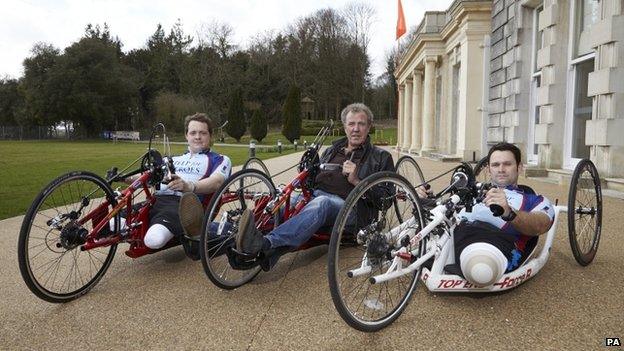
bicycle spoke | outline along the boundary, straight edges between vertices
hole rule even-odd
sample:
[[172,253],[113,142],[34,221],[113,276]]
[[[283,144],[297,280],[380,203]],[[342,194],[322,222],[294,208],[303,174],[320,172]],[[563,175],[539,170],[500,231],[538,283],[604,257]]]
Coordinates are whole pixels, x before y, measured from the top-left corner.
[[[31,291],[41,298],[51,302],[65,302],[82,295],[82,291],[90,289],[104,273],[110,264],[116,249],[116,245],[89,251],[83,254],[80,248],[85,240],[84,235],[91,232],[96,221],[101,217],[97,215],[83,224],[85,216],[93,216],[90,212],[99,207],[102,202],[98,200],[106,197],[106,189],[112,193],[107,183],[97,176],[87,172],[73,172],[60,177],[41,192],[24,219],[25,224],[20,233],[18,256],[22,275]],[[88,199],[89,203],[82,208],[82,198]],[[107,211],[113,207],[109,204]]]
[[[369,280],[373,277],[386,274],[392,265],[393,258],[388,257],[391,251],[395,252],[400,246],[396,238],[407,230],[412,233],[421,228],[422,215],[414,188],[396,175],[381,173],[358,185],[348,197],[335,225],[330,246],[329,271],[330,289],[333,300],[341,316],[352,326],[360,330],[369,331],[377,330],[390,323],[401,313],[417,282],[416,273],[409,273],[404,276],[372,284]],[[358,242],[353,247],[345,248],[339,244],[345,234],[346,219],[354,215],[357,202],[373,187],[377,187],[381,191],[393,190],[392,194],[404,194],[399,197],[394,196],[392,202],[382,201],[375,206],[382,209],[378,216],[359,230],[357,237]],[[402,228],[401,233],[390,235],[391,231],[396,229],[407,220],[415,222],[406,228]],[[353,272],[351,279],[347,273]],[[363,275],[367,268],[372,269]],[[366,199],[370,202],[376,199]]]

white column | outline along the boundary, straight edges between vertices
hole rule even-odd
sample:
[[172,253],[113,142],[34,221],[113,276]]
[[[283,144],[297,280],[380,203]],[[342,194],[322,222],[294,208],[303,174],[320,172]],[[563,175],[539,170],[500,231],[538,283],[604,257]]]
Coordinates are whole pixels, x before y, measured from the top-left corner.
[[421,145],[422,123],[422,106],[421,102],[422,84],[422,71],[418,70],[414,70],[413,75],[413,83],[412,106],[412,131],[411,135],[412,137],[410,149],[410,152],[414,152],[416,153],[420,152]]
[[404,96],[404,85],[400,83],[398,85],[398,101],[397,112],[398,116],[397,121],[398,119],[397,138],[397,149],[400,150],[402,146],[403,132],[402,134],[403,121],[404,111],[403,106],[405,97]]
[[437,61],[437,57],[434,56],[425,58],[424,86],[423,107],[423,143],[421,151],[421,154],[427,154],[435,149],[434,141],[435,115],[435,93],[436,95],[435,86],[435,68]]
[[472,160],[474,151],[476,158],[480,158],[482,139],[487,136],[482,135],[482,113],[477,109],[478,102],[483,100],[484,91],[483,86],[483,66],[482,64],[484,56],[482,47],[483,37],[479,35],[467,34],[465,39],[461,43],[461,64],[458,84],[459,88],[457,119],[457,148],[456,152],[465,160]]
[[403,125],[403,138],[402,149],[408,153],[411,145],[411,127],[413,115],[412,114],[412,95],[413,85],[411,77],[406,78],[406,86],[404,95],[405,97]]

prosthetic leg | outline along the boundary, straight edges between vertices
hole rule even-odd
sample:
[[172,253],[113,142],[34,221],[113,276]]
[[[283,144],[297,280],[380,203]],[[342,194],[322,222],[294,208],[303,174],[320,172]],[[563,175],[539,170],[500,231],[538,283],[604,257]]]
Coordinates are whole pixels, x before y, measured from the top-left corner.
[[463,274],[466,279],[477,286],[482,287],[488,286],[494,283],[500,279],[504,273],[508,264],[508,261],[501,251],[491,244],[483,243],[474,243],[469,245],[461,252],[460,259],[460,266]]

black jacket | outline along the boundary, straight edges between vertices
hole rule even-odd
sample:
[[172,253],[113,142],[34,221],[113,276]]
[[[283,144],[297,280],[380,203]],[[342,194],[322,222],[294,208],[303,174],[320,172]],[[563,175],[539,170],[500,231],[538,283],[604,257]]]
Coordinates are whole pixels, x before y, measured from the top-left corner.
[[[391,154],[387,151],[375,146],[371,144],[369,136],[363,144],[364,152],[362,158],[358,166],[357,171],[358,178],[362,180],[375,173],[385,171],[395,171],[394,163]],[[392,190],[385,187],[374,187],[369,190],[363,200],[358,202],[357,211],[357,219],[356,226],[359,228],[370,223],[377,215],[380,206],[379,199],[386,199],[392,195]],[[345,137],[333,142],[323,153],[320,158],[320,163],[326,163],[330,161],[341,148],[347,146],[347,138]]]

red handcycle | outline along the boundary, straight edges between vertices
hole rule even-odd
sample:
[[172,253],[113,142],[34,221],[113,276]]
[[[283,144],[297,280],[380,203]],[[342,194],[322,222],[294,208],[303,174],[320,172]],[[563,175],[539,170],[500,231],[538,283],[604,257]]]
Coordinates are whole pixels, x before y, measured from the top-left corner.
[[[200,256],[205,273],[214,284],[223,289],[234,289],[252,280],[264,266],[266,270],[271,258],[262,255],[252,256],[236,250],[235,243],[240,217],[245,209],[249,209],[253,212],[257,229],[266,234],[283,222],[298,214],[312,198],[315,176],[320,169],[339,170],[341,165],[320,163],[319,151],[324,141],[332,130],[333,122],[329,122],[320,130],[311,146],[304,152],[299,163],[291,168],[298,167],[299,173],[287,184],[277,187],[273,183],[272,178],[290,169],[286,170],[271,177],[266,173],[258,169],[246,168],[232,175],[214,194],[206,209],[199,245]],[[294,250],[300,250],[329,243],[331,228],[315,233],[309,241]],[[280,255],[293,249],[285,249],[275,254]]]
[[[161,249],[153,250],[144,245],[143,239],[149,226],[149,211],[155,201],[154,191],[168,175],[175,172],[164,127],[160,124],[153,129],[148,146],[148,151],[119,173],[115,167],[109,170],[106,179],[88,171],[73,171],[56,178],[39,193],[26,214],[22,223],[18,243],[18,257],[20,272],[28,288],[41,299],[55,303],[68,302],[85,294],[98,283],[111,264],[119,243],[128,243],[127,256],[136,258],[178,245],[186,238],[174,238]],[[121,191],[112,189],[111,184],[137,174],[141,175],[125,189]],[[162,132],[164,156],[151,146],[158,130]],[[140,161],[139,166],[135,170],[125,171]]]

